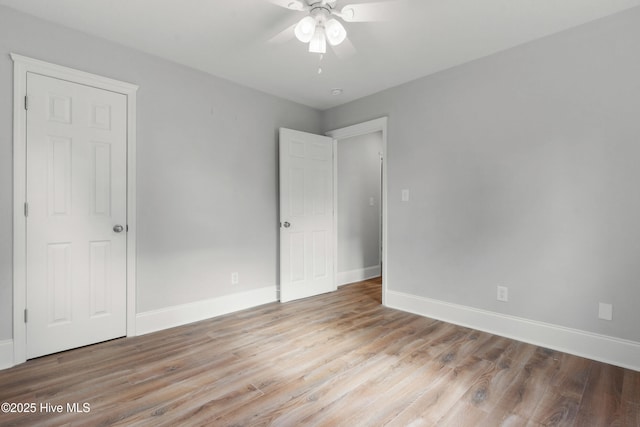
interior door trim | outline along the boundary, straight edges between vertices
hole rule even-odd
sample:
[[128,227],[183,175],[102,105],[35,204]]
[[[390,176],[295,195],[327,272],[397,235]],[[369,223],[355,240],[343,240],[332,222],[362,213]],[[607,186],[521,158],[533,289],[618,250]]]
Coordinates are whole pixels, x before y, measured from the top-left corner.
[[25,217],[26,185],[26,92],[27,73],[34,73],[106,90],[125,95],[127,100],[127,251],[126,257],[127,279],[127,337],[136,335],[135,315],[136,299],[136,145],[136,95],[138,86],[12,53],[10,55],[14,63],[13,150],[13,318],[13,366],[26,361],[26,325],[25,321],[26,295],[26,221]]
[[[340,140],[372,133],[380,131],[382,135],[382,209],[382,264],[383,268],[382,273],[382,304],[386,306],[388,283],[388,273],[389,265],[387,261],[388,255],[387,222],[388,218],[387,174],[387,116],[346,127],[329,131],[324,134],[333,138],[334,150],[334,207],[337,213],[337,161],[337,145]],[[337,258],[338,254],[337,245],[337,214],[334,217],[334,280],[337,284]]]

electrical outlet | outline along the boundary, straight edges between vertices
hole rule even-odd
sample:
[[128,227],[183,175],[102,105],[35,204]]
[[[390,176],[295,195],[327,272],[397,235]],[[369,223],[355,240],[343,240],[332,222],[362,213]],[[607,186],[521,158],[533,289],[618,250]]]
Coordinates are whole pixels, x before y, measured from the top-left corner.
[[504,302],[508,302],[508,288],[503,286],[497,286],[497,300],[500,301]]
[[598,315],[599,319],[608,320],[612,320],[613,308],[612,304],[604,303],[599,303],[599,310]]
[[238,272],[234,272],[232,273],[231,274],[231,284],[238,284],[239,282],[239,276]]

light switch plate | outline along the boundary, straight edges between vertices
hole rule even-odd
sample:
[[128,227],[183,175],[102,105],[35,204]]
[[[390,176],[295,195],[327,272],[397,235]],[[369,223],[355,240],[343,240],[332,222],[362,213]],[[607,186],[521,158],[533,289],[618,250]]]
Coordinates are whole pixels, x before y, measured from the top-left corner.
[[504,302],[508,302],[508,288],[503,286],[497,286],[497,300],[500,301]]
[[599,319],[608,320],[612,320],[613,309],[612,304],[604,303],[599,303],[599,310],[598,315]]
[[401,201],[404,202],[408,202],[409,200],[409,189],[403,189],[401,195]]

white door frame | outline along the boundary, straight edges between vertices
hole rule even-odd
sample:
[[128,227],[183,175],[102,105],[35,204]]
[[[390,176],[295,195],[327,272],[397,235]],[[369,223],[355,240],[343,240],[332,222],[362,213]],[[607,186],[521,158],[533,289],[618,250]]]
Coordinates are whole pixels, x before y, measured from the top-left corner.
[[[326,132],[326,135],[333,138],[334,150],[334,174],[333,178],[334,186],[334,208],[337,209],[337,145],[340,140],[372,133],[380,131],[382,134],[382,169],[383,173],[382,180],[382,280],[382,304],[386,306],[388,283],[388,272],[389,266],[387,260],[388,255],[387,250],[388,246],[387,233],[387,171],[387,117],[383,117],[354,125]],[[337,284],[337,275],[338,255],[337,244],[338,240],[337,235],[337,213],[334,217],[334,276]]]
[[13,181],[14,185],[13,214],[13,329],[14,365],[26,362],[26,326],[24,316],[26,305],[26,222],[24,209],[26,201],[26,113],[25,104],[27,72],[34,73],[106,90],[125,95],[127,100],[127,224],[128,228],[127,239],[127,336],[135,336],[136,278],[136,152],[136,93],[138,86],[11,53],[10,55],[14,63]]

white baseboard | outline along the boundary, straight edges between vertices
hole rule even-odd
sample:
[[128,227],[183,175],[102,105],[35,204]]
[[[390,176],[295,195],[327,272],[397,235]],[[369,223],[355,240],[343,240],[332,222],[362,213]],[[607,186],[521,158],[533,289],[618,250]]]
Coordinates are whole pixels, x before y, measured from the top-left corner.
[[517,340],[637,371],[640,371],[640,343],[636,342],[588,332],[502,314],[388,290],[386,294],[386,303],[388,307],[428,317]]
[[338,272],[336,278],[337,282],[337,286],[341,286],[347,284],[365,280],[377,277],[381,275],[381,269],[380,265],[375,265],[377,266],[372,266],[361,269],[359,269],[343,272]]
[[14,351],[13,340],[2,340],[0,343],[0,370],[9,368],[14,366]]
[[277,289],[275,285],[254,290],[238,293],[216,298],[140,313],[136,315],[136,334],[141,335],[214,317],[277,301]]

